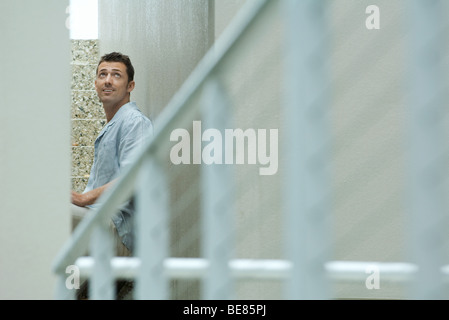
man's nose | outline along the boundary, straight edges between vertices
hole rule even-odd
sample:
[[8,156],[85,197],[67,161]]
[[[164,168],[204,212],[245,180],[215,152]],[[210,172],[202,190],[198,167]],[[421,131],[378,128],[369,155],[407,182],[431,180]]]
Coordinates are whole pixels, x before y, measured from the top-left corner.
[[108,74],[105,79],[105,82],[106,84],[110,84],[112,80],[112,75],[110,74]]

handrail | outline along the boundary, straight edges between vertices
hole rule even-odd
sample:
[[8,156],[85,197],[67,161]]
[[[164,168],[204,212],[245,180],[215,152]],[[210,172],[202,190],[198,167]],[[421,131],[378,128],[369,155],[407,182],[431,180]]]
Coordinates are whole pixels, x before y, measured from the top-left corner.
[[134,182],[141,166],[148,154],[155,153],[159,145],[163,142],[173,125],[178,119],[189,118],[185,115],[196,111],[188,103],[193,96],[201,87],[205,81],[214,71],[222,60],[248,31],[255,21],[257,16],[272,5],[279,1],[269,0],[251,0],[246,3],[236,16],[234,20],[200,62],[160,115],[155,125],[154,134],[137,156],[133,164],[126,168],[116,183],[101,196],[98,202],[102,204],[93,215],[89,216],[82,220],[72,235],[62,248],[55,260],[52,268],[55,273],[63,273],[66,267],[75,263],[77,257],[81,256],[87,247],[90,234],[96,223],[110,219],[118,207],[131,196],[134,190]]
[[[387,282],[406,283],[412,281],[419,269],[417,265],[412,263],[400,262],[358,261],[327,261],[324,266],[327,277],[336,282],[348,282],[366,281],[370,274],[377,272],[381,277],[383,282]],[[229,267],[234,278],[249,279],[280,280],[290,278],[292,271],[292,262],[287,260],[267,259],[234,259],[229,261]],[[164,269],[167,276],[172,279],[200,279],[204,277],[209,266],[208,260],[201,258],[169,258],[164,261]],[[114,277],[118,279],[134,279],[137,275],[140,265],[140,259],[135,257],[131,258],[115,257],[111,261]],[[76,264],[79,268],[82,277],[89,277],[92,273],[94,262],[92,258],[88,257],[82,257],[77,259]],[[440,269],[441,274],[445,282],[449,282],[449,265],[444,265]]]

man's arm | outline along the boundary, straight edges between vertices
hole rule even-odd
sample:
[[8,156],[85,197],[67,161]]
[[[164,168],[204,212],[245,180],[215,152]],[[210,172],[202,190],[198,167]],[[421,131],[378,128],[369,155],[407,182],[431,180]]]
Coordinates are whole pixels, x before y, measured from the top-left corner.
[[115,180],[112,181],[98,188],[92,190],[88,192],[81,194],[77,193],[73,191],[71,193],[71,202],[75,205],[81,207],[83,207],[94,204],[107,188],[111,186],[115,181]]

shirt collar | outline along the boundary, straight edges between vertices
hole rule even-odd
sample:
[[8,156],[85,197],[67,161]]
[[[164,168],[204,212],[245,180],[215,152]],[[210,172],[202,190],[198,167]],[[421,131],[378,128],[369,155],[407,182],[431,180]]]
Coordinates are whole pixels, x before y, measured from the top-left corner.
[[114,116],[103,128],[100,132],[97,138],[97,140],[101,138],[109,129],[109,128],[113,126],[115,122],[116,122],[120,119],[127,109],[137,109],[137,104],[136,106],[135,102],[130,102],[128,103],[127,103],[121,107],[119,109]]
[[111,120],[112,121],[109,121],[108,125],[113,123],[120,119],[122,114],[128,109],[137,109],[135,102],[129,102],[120,107],[119,109]]

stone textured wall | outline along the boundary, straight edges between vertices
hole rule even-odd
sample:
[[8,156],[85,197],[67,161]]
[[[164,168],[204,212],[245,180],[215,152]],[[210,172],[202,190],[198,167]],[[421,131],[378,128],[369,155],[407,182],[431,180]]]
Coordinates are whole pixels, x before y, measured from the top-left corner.
[[72,129],[71,133],[72,155],[72,167],[71,178],[73,190],[79,192],[83,191],[87,183],[93,159],[94,151],[94,143],[97,136],[106,122],[104,112],[101,104],[98,99],[94,86],[96,67],[99,59],[98,40],[72,40],[71,47],[72,58],[71,62],[72,72],[71,97],[72,97],[71,108],[71,119]]

